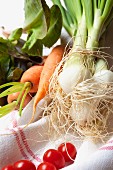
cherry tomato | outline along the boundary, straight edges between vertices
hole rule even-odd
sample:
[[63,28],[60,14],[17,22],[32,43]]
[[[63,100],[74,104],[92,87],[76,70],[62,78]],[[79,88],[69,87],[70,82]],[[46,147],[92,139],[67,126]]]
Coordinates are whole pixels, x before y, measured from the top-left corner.
[[14,170],[14,167],[12,165],[8,165],[4,167],[3,166],[2,170]]
[[57,170],[55,166],[52,164],[48,162],[44,162],[40,164],[37,168],[37,170]]
[[16,162],[15,161],[14,165],[13,165],[15,170],[36,170],[36,167],[35,166],[31,161],[27,160],[20,160]]
[[76,148],[75,147],[72,143],[66,142],[68,143],[62,143],[60,146],[59,144],[58,151],[61,152],[64,157],[65,161],[65,162],[69,162],[73,160],[72,159],[74,160],[76,156],[77,152]]
[[63,168],[65,165],[65,160],[62,154],[60,154],[62,153],[54,149],[50,149],[46,151],[43,156],[43,161],[45,162],[49,162],[53,164],[54,164],[57,169]]

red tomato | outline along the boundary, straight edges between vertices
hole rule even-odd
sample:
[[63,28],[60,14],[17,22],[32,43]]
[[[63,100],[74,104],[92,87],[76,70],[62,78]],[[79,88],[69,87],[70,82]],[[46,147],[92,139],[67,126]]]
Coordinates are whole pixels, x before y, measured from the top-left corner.
[[8,165],[4,167],[3,166],[2,170],[14,170],[14,167],[12,165]]
[[76,148],[75,147],[72,143],[66,142],[68,143],[62,143],[60,146],[59,144],[58,151],[61,152],[62,155],[64,156],[65,162],[69,162],[73,160],[71,159],[75,159],[77,152]]
[[56,168],[59,169],[63,168],[65,165],[65,160],[62,154],[58,151],[54,149],[50,149],[46,151],[43,156],[43,161],[45,162],[49,162],[55,165]]
[[52,164],[48,162],[44,162],[42,163],[38,166],[37,170],[57,170],[55,166]]
[[27,160],[22,160],[15,162],[14,165],[13,165],[15,170],[36,170],[36,167],[35,166],[31,161]]

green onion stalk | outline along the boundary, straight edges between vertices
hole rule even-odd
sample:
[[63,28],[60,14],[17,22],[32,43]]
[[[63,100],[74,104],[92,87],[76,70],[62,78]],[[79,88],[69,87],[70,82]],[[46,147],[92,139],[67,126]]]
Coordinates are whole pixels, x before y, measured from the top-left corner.
[[[69,93],[72,92],[74,87],[79,83],[93,76],[95,72],[97,57],[95,54],[96,51],[98,51],[100,39],[110,23],[112,21],[113,17],[113,0],[74,0],[68,1],[70,0],[64,0],[61,4],[61,0],[52,0],[54,4],[57,4],[60,8],[62,14],[63,20],[63,25],[68,34],[72,37],[73,41],[73,43],[71,51],[69,52],[68,59],[65,63],[63,67],[63,71],[60,73],[59,78],[59,83],[65,93]],[[74,77],[72,78],[70,80],[70,77]]]

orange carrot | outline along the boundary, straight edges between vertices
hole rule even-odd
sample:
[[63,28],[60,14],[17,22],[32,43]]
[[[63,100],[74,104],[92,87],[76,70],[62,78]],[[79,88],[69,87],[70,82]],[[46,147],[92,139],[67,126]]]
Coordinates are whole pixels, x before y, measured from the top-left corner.
[[29,92],[32,93],[36,93],[38,89],[38,85],[39,83],[40,77],[43,67],[43,65],[35,65],[29,68],[29,69],[24,72],[21,78],[20,82],[24,83],[25,82],[30,82],[31,84],[31,88]]
[[[7,102],[10,103],[14,102],[12,101],[17,101],[18,95],[19,97],[20,92],[16,92],[16,93],[9,94],[7,98]],[[32,98],[32,96],[28,93],[26,96],[25,100],[24,101],[23,108],[29,103]],[[20,107],[18,106],[16,109],[18,109]],[[22,98],[22,97],[21,96],[21,98]],[[20,98],[20,100],[21,100],[21,99]],[[20,102],[19,103],[20,105]]]
[[33,106],[34,114],[36,110],[36,107],[39,101],[45,97],[49,87],[49,81],[52,75],[55,70],[56,67],[61,60],[63,56],[64,50],[65,49],[64,46],[60,45],[59,45],[55,47],[54,47],[50,54],[48,56],[45,62],[43,69],[41,73],[40,78],[38,89],[38,90],[35,97]]

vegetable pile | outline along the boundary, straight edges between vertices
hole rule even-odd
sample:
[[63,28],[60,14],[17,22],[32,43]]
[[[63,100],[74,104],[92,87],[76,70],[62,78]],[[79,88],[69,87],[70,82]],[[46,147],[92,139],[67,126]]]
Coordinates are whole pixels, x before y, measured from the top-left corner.
[[[51,127],[59,134],[69,131],[77,133],[81,136],[91,136],[95,138],[101,138],[108,133],[108,122],[109,118],[112,114],[113,106],[112,102],[113,100],[113,73],[107,61],[107,58],[112,57],[104,52],[104,48],[101,48],[101,39],[109,25],[113,19],[113,0],[70,0],[64,0],[62,4],[60,0],[52,0],[53,4],[50,10],[45,1],[39,0],[25,0],[25,20],[24,27],[16,29],[6,40],[0,38],[1,46],[1,53],[4,54],[4,48],[7,49],[8,60],[14,60],[15,54],[21,58],[21,54],[25,60],[26,57],[28,61],[33,61],[38,56],[43,58],[43,47],[45,46],[49,48],[53,46],[60,36],[62,27],[62,20],[63,22],[63,26],[72,39],[72,47],[69,43],[65,48],[61,45],[53,48],[43,64],[30,67],[27,71],[22,74],[17,82],[9,82],[0,86],[0,89],[10,87],[0,94],[0,98],[10,94],[19,92],[17,96],[17,100],[12,102],[9,104],[0,108],[0,118],[15,108],[19,105],[19,113],[22,114],[22,109],[24,104],[24,100],[29,93],[35,96],[32,117],[30,123],[33,119],[36,112],[36,107],[40,101],[48,94],[52,101],[44,111],[44,115],[48,115]],[[28,33],[27,39],[19,49],[17,48],[20,43],[22,32]],[[32,75],[29,71],[33,69],[34,71]]]

